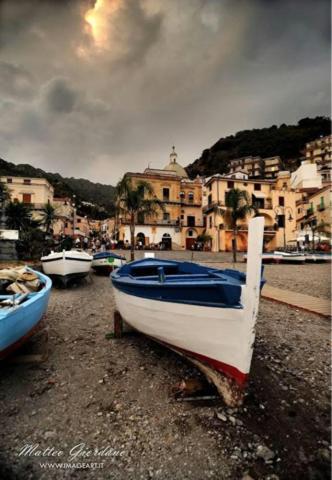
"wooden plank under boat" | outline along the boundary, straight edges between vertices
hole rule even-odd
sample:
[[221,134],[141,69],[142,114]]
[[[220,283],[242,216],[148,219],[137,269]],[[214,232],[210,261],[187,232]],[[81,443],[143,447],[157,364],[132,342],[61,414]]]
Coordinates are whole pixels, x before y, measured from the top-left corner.
[[111,274],[117,308],[125,322],[135,329],[189,358],[214,382],[228,404],[238,404],[242,402],[244,389],[248,379],[255,336],[255,327],[258,310],[260,290],[264,282],[261,278],[261,263],[264,227],[264,218],[256,217],[249,222],[249,250],[247,274],[231,269],[219,270],[188,262],[180,262],[156,259],[145,259],[127,264]]
[[8,306],[0,308],[0,360],[6,357],[19,347],[38,330],[39,325],[47,309],[52,282],[50,278],[27,267],[27,271],[35,273],[41,281],[41,288],[38,292],[33,292],[23,295],[18,294],[12,295],[0,295],[0,302],[3,304],[8,302]]

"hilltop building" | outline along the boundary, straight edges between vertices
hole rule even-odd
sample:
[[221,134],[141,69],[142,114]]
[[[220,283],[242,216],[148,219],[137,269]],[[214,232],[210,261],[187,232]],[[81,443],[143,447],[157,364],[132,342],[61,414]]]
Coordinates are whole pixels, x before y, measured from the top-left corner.
[[[265,225],[264,244],[266,250],[271,251],[295,241],[296,235],[295,204],[297,195],[290,185],[290,172],[280,172],[276,180],[258,180],[238,178],[232,178],[228,176],[214,175],[207,180],[204,186],[204,203],[203,210],[206,217],[206,233],[212,237],[211,251],[232,251],[232,231],[222,214],[226,209],[225,200],[227,192],[234,188],[247,191],[253,204],[258,208],[259,214],[265,217]],[[248,228],[247,219],[239,222],[237,242],[238,251],[247,251]]]
[[230,167],[229,174],[233,174],[239,172],[246,173],[250,179],[259,178],[264,178],[271,179],[276,178],[278,174],[281,169],[281,160],[279,156],[276,156],[262,159],[260,156],[252,157],[253,156],[248,156],[230,160],[229,165]]
[[[141,241],[143,245],[164,243],[165,248],[191,249],[196,239],[204,230],[204,222],[202,210],[202,180],[198,178],[190,180],[184,168],[178,163],[177,154],[173,146],[169,161],[163,169],[146,168],[143,173],[127,173],[134,183],[144,180],[152,186],[156,196],[164,204],[165,212],[159,211],[157,217],[145,218],[141,217],[136,219],[136,242]],[[118,239],[130,243],[130,236],[129,219],[123,216],[119,220],[119,226]]]
[[332,135],[327,135],[329,136],[321,137],[313,141],[306,144],[305,153],[305,157],[308,162],[317,164],[319,173],[322,175],[322,180],[327,183],[331,181],[332,152]]

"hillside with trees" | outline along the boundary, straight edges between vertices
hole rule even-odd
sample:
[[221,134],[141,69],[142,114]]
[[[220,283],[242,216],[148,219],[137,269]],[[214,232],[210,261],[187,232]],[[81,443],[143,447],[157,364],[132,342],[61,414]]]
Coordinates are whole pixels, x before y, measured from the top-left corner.
[[[106,218],[114,213],[114,200],[115,190],[114,186],[95,183],[85,179],[69,177],[71,178],[62,177],[59,173],[46,172],[42,169],[36,168],[28,164],[21,164],[15,165],[0,158],[0,176],[18,176],[29,177],[46,178],[55,189],[55,196],[62,197],[66,196],[72,198],[76,194],[76,200],[79,206],[79,211],[83,214],[91,215],[94,218]],[[93,203],[94,207],[81,205],[81,201]]]
[[289,125],[283,124],[279,126],[274,125],[268,128],[245,130],[218,140],[211,148],[205,149],[202,153],[201,157],[185,168],[192,179],[197,175],[208,176],[217,173],[223,174],[229,172],[229,160],[246,156],[259,156],[263,158],[280,155],[284,169],[293,171],[300,163],[300,158],[303,157],[305,144],[321,136],[325,136],[331,133],[331,119],[327,117],[306,118],[302,119],[295,125]]

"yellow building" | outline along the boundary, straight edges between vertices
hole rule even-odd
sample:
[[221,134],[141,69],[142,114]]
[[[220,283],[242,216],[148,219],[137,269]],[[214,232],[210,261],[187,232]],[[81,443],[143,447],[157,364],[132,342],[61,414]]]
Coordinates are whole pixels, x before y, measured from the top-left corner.
[[[157,217],[145,218],[137,218],[135,233],[137,242],[141,241],[145,245],[163,243],[166,248],[191,249],[196,239],[204,230],[204,220],[202,210],[202,181],[199,177],[190,181],[185,170],[177,161],[177,155],[173,146],[169,162],[164,169],[156,169],[148,168],[142,173],[128,173],[134,184],[143,180],[148,182],[152,187],[156,196],[164,205],[165,211],[159,211]],[[129,220],[124,217],[120,217],[119,240],[130,243],[130,237]]]
[[42,215],[41,211],[48,202],[53,203],[54,190],[51,184],[44,178],[17,177],[11,176],[0,176],[0,182],[4,183],[7,186],[11,201],[18,201],[29,205],[32,211],[33,218],[37,219],[41,219]]
[[[280,172],[276,180],[255,180],[239,178],[232,178],[219,175],[214,175],[207,180],[204,186],[204,203],[203,210],[206,216],[206,233],[212,237],[211,251],[232,251],[232,231],[221,212],[226,209],[225,200],[227,192],[232,189],[246,190],[252,203],[256,206],[260,215],[265,216],[265,227],[264,243],[266,251],[272,251],[279,247],[283,247],[295,241],[296,233],[295,207],[296,193],[290,186],[290,172]],[[237,241],[238,250],[247,251],[248,224],[247,219],[239,222]]]
[[308,241],[312,242],[312,230],[317,231],[316,240],[320,240],[329,241],[331,234],[331,212],[332,214],[331,196],[332,190],[330,184],[318,189],[313,190],[315,191],[305,191],[303,190],[299,192],[297,202],[297,236],[298,240],[303,242]]

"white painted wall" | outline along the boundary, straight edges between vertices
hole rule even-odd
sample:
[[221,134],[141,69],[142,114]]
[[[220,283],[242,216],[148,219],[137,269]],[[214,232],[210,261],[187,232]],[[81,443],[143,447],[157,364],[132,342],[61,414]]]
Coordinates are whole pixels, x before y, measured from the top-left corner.
[[[162,238],[165,233],[170,235],[173,242],[181,244],[181,232],[175,232],[175,227],[166,227],[168,226],[162,227],[163,226],[154,227],[143,225],[136,225],[135,231],[135,235],[141,232],[147,237],[149,238],[149,243],[158,243],[162,241]],[[124,240],[130,242],[130,228],[126,225],[124,230],[125,234]],[[155,231],[155,233],[152,233],[153,228]]]
[[304,161],[296,171],[291,174],[291,187],[296,189],[309,188],[322,188],[322,179],[320,174],[317,169],[317,164],[308,162],[309,161]]

